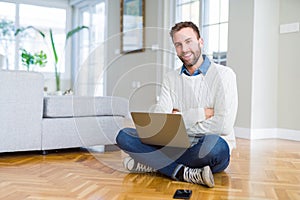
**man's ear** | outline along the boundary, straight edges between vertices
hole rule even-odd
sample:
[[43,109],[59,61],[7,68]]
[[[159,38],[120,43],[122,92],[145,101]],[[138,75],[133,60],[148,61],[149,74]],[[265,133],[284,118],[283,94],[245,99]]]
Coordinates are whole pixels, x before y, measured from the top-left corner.
[[201,36],[198,40],[201,45],[205,44],[204,43],[203,37],[202,39]]
[[203,47],[204,43],[203,37],[202,39],[201,36],[198,40],[199,43],[201,48]]

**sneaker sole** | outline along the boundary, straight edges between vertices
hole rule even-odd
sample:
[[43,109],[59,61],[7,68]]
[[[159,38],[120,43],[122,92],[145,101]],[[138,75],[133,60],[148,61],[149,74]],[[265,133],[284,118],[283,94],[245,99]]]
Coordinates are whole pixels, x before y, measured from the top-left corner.
[[211,170],[209,166],[206,166],[202,169],[204,170],[202,174],[203,180],[206,185],[211,188],[214,187],[215,183],[214,182],[214,178]]
[[[124,158],[123,163],[124,168],[128,170],[129,172],[133,172],[133,170],[132,170],[134,166],[133,167],[134,163],[133,164],[129,163],[132,162],[133,158],[129,157],[125,157],[127,158]],[[129,166],[130,164],[130,168]]]
[[[149,170],[148,170],[143,167],[137,167],[141,165],[144,166],[146,166],[142,164],[137,162],[131,157],[126,157],[125,159],[124,157],[123,164],[124,168],[128,170],[131,173],[154,173],[157,171],[153,169]],[[140,168],[141,168],[141,170],[137,170]]]

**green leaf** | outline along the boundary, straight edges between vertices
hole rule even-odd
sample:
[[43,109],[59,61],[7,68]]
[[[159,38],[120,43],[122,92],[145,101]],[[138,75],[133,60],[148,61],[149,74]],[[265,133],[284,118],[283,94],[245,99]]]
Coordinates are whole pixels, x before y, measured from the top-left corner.
[[33,55],[29,52],[28,52],[24,49],[22,49],[21,58],[22,56],[22,63],[27,69],[27,71],[29,71],[30,65],[34,64],[34,59],[35,59]]
[[57,65],[58,61],[58,58],[56,50],[53,36],[52,29],[50,29],[50,34],[51,44],[54,56],[55,61],[55,65]]
[[24,31],[25,30],[22,26],[22,28],[19,28],[15,31],[14,35],[16,36],[20,33]]
[[71,36],[80,31],[83,29],[90,29],[86,26],[79,26],[75,28],[67,33],[66,38],[67,41]]
[[39,65],[41,67],[45,67],[45,66],[47,63],[47,57],[46,52],[45,54],[42,50],[38,53],[35,53],[34,56],[34,64]]
[[15,31],[14,35],[17,36],[18,34],[23,32],[27,30],[28,29],[32,29],[36,31],[44,38],[45,38],[45,34],[41,31],[33,26],[28,26],[26,27],[25,28],[23,27],[19,28]]

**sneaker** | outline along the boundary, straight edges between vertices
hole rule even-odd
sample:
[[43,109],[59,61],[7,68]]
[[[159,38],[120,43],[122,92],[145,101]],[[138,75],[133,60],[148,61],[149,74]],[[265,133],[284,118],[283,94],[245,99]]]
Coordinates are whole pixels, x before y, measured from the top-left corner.
[[126,157],[125,159],[124,157],[123,163],[124,167],[129,171],[135,173],[141,173],[156,172],[156,170],[155,169],[151,167],[140,163],[136,161],[132,158],[130,157]]
[[214,179],[213,175],[209,166],[206,166],[202,168],[194,168],[184,167],[183,177],[184,181],[197,184],[205,185],[209,187],[214,187]]

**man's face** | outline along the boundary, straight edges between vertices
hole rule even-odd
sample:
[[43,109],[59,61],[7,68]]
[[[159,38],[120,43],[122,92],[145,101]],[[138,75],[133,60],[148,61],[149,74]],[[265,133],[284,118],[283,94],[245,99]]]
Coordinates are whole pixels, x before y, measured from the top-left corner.
[[201,54],[201,49],[203,46],[203,42],[202,38],[197,39],[197,35],[192,28],[186,27],[188,28],[183,28],[179,31],[173,34],[173,41],[176,51],[178,57],[179,57],[186,67],[190,67],[195,65],[198,61],[202,53]]

